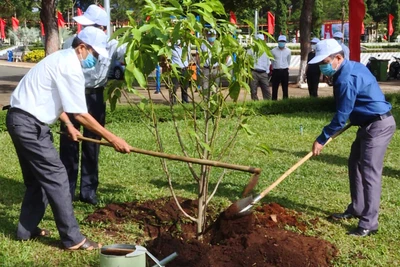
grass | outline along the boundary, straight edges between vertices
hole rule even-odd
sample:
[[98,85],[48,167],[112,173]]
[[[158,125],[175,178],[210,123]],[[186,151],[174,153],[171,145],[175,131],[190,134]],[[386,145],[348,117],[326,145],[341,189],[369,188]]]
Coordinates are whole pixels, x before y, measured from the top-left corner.
[[[306,162],[266,196],[262,202],[276,202],[288,208],[301,212],[305,220],[319,218],[319,222],[308,230],[306,234],[324,239],[336,245],[340,252],[334,263],[337,266],[395,266],[400,264],[400,245],[398,241],[400,237],[400,196],[397,191],[400,186],[400,171],[398,155],[400,150],[400,135],[397,131],[387,151],[383,176],[379,234],[362,239],[353,238],[346,235],[346,231],[357,225],[356,219],[336,224],[326,219],[331,213],[344,211],[350,199],[346,166],[351,144],[355,136],[356,128],[352,127],[328,145],[321,156],[313,158]],[[2,148],[0,155],[0,186],[2,190],[0,197],[0,266],[97,266],[99,262],[99,252],[67,252],[59,249],[59,237],[49,208],[40,226],[51,230],[54,234],[49,238],[33,241],[19,242],[14,239],[24,187],[18,162],[12,143],[7,132],[1,132],[0,137]],[[255,166],[264,169],[255,191],[262,191],[311,150],[312,144],[324,125],[329,123],[332,113],[296,113],[288,115],[253,116],[249,123],[256,134],[252,136],[241,133],[229,162],[237,164]],[[154,199],[170,195],[165,177],[161,168],[159,159],[139,154],[121,155],[110,148],[102,147],[100,159],[100,184],[98,194],[101,204]],[[106,230],[110,225],[86,223],[85,219],[96,208],[74,201],[75,212],[83,233],[89,237],[106,245],[118,243],[145,245],[145,240],[137,224],[112,225],[121,231],[117,236],[108,236]],[[124,138],[133,146],[151,150],[155,150],[155,143],[152,136],[141,123],[110,123],[106,127]],[[226,208],[231,202],[238,199],[250,176],[246,173],[231,171],[224,180],[213,203],[222,209]],[[179,196],[195,198],[195,185],[184,163],[168,161]],[[180,154],[171,122],[159,123],[164,136],[166,153]],[[257,147],[262,144],[266,145],[272,150],[272,154],[263,154]],[[228,130],[234,123],[225,119],[223,127]],[[214,179],[221,170],[215,169]],[[300,133],[300,125],[303,125],[303,134]],[[58,147],[58,135],[54,139]]]

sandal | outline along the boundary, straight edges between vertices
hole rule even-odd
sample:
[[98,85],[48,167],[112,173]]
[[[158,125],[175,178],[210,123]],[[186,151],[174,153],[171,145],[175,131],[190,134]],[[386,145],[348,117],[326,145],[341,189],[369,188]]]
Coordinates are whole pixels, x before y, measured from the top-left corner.
[[78,250],[85,250],[89,251],[97,249],[99,249],[103,246],[102,245],[86,238],[82,245],[78,246],[80,247],[72,248],[67,248],[67,250],[73,250],[71,251]]
[[19,240],[23,241],[31,240],[43,237],[48,237],[52,234],[51,233],[50,231],[46,229],[42,229],[38,227],[37,227],[35,231],[32,233],[30,238],[26,239],[21,239]]

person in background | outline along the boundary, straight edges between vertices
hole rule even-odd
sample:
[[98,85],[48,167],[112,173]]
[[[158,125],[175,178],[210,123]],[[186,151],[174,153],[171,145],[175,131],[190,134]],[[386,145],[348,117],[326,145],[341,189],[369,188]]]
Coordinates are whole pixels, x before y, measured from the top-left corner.
[[343,42],[343,36],[342,32],[335,32],[333,35],[333,37],[341,46],[344,53],[344,55],[345,59],[349,60],[350,59],[349,54],[350,53],[349,49]]
[[[220,63],[216,62],[213,64],[211,64],[211,56],[212,58],[211,52],[207,46],[203,43],[200,48],[202,52],[208,53],[208,58],[206,59],[202,69],[203,75],[202,87],[204,91],[205,90],[211,89],[209,83],[211,80],[216,87],[220,84],[219,71],[219,64]],[[207,29],[206,32],[206,39],[210,46],[213,46],[216,39],[216,31],[213,29]]]
[[349,118],[351,125],[358,126],[356,137],[352,145],[348,162],[348,171],[350,188],[351,202],[343,213],[336,213],[332,215],[332,219],[339,220],[359,218],[358,227],[347,233],[352,236],[364,237],[377,232],[381,190],[383,162],[387,148],[396,130],[396,124],[391,112],[392,105],[387,102],[375,78],[363,64],[345,59],[342,48],[334,39],[327,39],[317,43],[315,56],[308,64],[319,64],[322,74],[333,77],[334,96],[337,110],[330,123],[323,128],[322,132],[315,141],[312,148],[313,155],[319,155],[328,139],[344,127]]
[[[179,81],[179,79],[175,77],[172,78],[173,87],[171,92],[170,90],[170,100],[171,104],[176,104],[176,94],[177,90],[180,86],[181,90],[182,96],[182,102],[185,103],[189,103],[188,95],[187,91],[188,87],[188,80],[184,78],[187,75],[189,62],[189,55],[186,59],[182,59],[182,55],[183,51],[180,40],[178,40],[178,41],[174,46],[173,50],[172,51],[171,64],[175,64],[180,75],[184,80]],[[190,53],[190,51],[187,52]]]
[[[78,178],[80,145],[82,150],[81,157],[81,163],[79,200],[86,203],[94,205],[98,204],[97,194],[97,190],[99,182],[99,176],[98,161],[100,149],[100,145],[95,143],[87,142],[78,143],[71,140],[66,136],[62,135],[60,138],[60,157],[66,168],[69,177],[70,191],[73,201],[74,199]],[[123,57],[125,50],[124,46],[118,47],[118,42],[115,40],[110,40],[107,44],[108,57],[100,56],[96,65],[94,61],[87,62],[84,70],[86,102],[89,114],[93,116],[100,125],[105,126],[106,104],[104,100],[104,89],[107,82],[109,72],[117,58]],[[107,13],[101,8],[95,5],[90,5],[84,14],[80,16],[72,17],[75,21],[85,26],[92,25],[103,30],[109,21]],[[100,140],[102,138],[96,133],[91,131],[89,128],[83,127],[83,136],[94,139]],[[68,114],[70,120],[73,124],[75,128],[80,129],[81,125],[75,118],[73,114]],[[66,130],[65,125],[61,125],[61,132]]]
[[[308,89],[310,97],[318,97],[318,87],[320,79],[321,73],[321,72],[318,65],[316,64],[308,64],[306,68],[306,74]],[[311,50],[308,55],[307,62],[308,62],[315,57],[315,51],[316,45],[320,40],[317,38],[313,38],[311,41]]]
[[7,130],[13,142],[19,161],[26,190],[21,207],[17,231],[17,240],[25,240],[50,235],[49,231],[38,227],[45,213],[48,204],[50,204],[62,244],[66,249],[73,250],[81,249],[88,250],[100,248],[101,244],[92,241],[83,236],[74,215],[66,170],[53,143],[53,137],[49,125],[55,123],[59,119],[66,127],[66,131],[75,142],[81,134],[73,125],[65,112],[73,114],[74,118],[87,128],[106,139],[118,151],[122,153],[130,153],[130,147],[126,142],[103,127],[88,113],[85,101],[83,68],[87,68],[89,62],[97,62],[98,56],[107,57],[106,43],[107,37],[102,30],[92,27],[87,27],[77,35],[72,48],[55,52],[46,57],[33,67],[22,79],[12,94],[10,100],[11,107],[8,111],[6,119]]
[[[265,52],[261,55],[256,55],[252,49],[248,49],[248,54],[254,57],[254,66],[251,71],[253,79],[250,81],[251,97],[252,100],[258,100],[257,91],[258,86],[260,86],[264,101],[271,98],[271,93],[269,87],[269,75],[268,75],[270,68],[270,60]],[[260,40],[264,40],[264,34],[257,34],[256,39]]]
[[284,99],[288,98],[288,92],[289,72],[289,68],[291,60],[291,50],[286,47],[286,36],[280,35],[278,38],[278,47],[273,48],[271,51],[274,57],[272,64],[273,65],[272,82],[272,100],[277,100],[278,94],[278,88],[281,83],[283,94]]

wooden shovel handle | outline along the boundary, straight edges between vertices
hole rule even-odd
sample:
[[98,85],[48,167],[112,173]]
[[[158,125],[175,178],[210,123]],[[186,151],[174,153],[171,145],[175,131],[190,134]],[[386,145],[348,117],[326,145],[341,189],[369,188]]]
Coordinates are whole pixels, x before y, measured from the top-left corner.
[[[259,199],[263,198],[266,195],[279,184],[288,176],[306,161],[313,155],[313,152],[311,151],[288,170],[272,184],[262,192],[261,191]],[[330,137],[324,145],[325,146],[329,143],[335,138],[352,126],[351,125],[350,123]]]
[[[129,151],[133,152],[162,158],[166,158],[172,160],[187,162],[203,165],[218,167],[229,169],[237,170],[246,172],[260,174],[261,172],[262,169],[250,166],[237,165],[221,162],[203,159],[194,158],[177,155],[164,153],[162,152],[151,151],[133,147],[131,147]],[[105,146],[113,147],[111,143],[101,140],[94,139],[81,136],[78,136],[78,140],[91,142],[99,144]],[[61,134],[65,134],[67,133],[61,132],[57,132]]]

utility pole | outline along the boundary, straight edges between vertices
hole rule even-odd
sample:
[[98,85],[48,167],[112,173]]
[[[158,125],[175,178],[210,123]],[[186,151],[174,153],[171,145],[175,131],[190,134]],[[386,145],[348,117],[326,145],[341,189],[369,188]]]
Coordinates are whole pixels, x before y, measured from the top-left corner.
[[104,0],[104,7],[107,14],[109,18],[109,21],[107,27],[107,34],[108,38],[110,38],[112,33],[111,24],[111,19],[110,4],[110,0]]

